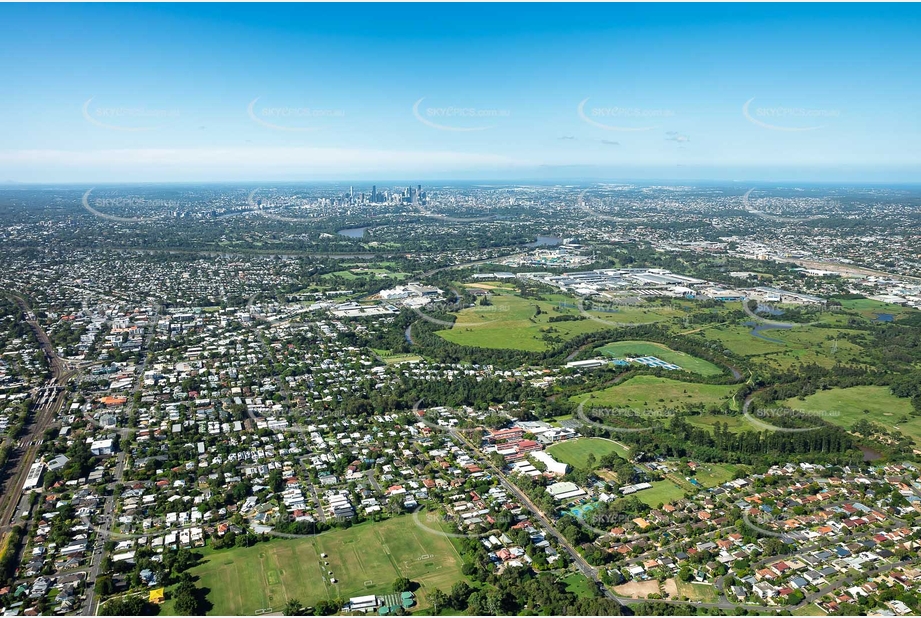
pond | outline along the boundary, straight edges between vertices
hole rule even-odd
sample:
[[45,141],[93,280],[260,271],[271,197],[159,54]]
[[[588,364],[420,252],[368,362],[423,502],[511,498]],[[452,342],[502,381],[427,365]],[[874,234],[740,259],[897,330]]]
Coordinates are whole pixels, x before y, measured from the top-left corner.
[[744,325],[753,327],[750,333],[751,335],[770,342],[786,345],[786,342],[782,340],[774,338],[761,334],[764,331],[778,329],[786,330],[792,328],[790,325],[766,324],[751,322],[745,322]]
[[357,239],[362,239],[368,227],[359,227],[357,228],[349,228],[338,230],[336,234],[350,238]]
[[531,247],[540,247],[555,246],[559,245],[563,242],[560,238],[548,236],[542,236],[538,235],[535,242],[528,243],[524,246]]
[[767,304],[759,303],[758,304],[755,310],[755,313],[773,316],[779,316],[783,315],[784,311]]

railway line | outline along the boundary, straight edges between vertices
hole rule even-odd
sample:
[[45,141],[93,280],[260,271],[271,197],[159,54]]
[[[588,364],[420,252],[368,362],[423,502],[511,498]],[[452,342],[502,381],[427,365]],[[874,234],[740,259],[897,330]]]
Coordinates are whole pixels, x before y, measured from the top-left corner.
[[68,396],[64,386],[76,372],[68,368],[64,361],[57,356],[47,335],[41,327],[24,298],[17,295],[12,296],[26,316],[26,320],[34,332],[40,348],[44,354],[52,374],[45,386],[41,387],[36,394],[30,407],[22,439],[14,446],[6,469],[14,471],[2,480],[0,500],[0,533],[6,533],[15,522],[17,509],[29,468],[37,458],[44,432],[51,426]]

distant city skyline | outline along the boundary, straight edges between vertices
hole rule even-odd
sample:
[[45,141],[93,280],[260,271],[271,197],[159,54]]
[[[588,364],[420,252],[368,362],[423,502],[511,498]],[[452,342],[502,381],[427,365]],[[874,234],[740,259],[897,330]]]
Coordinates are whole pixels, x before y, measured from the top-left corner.
[[921,8],[915,5],[822,4],[406,5],[42,5],[0,4],[0,50],[4,95],[0,100],[0,181],[25,183],[378,181],[612,182],[679,181],[917,183],[921,137],[915,64],[921,55]]

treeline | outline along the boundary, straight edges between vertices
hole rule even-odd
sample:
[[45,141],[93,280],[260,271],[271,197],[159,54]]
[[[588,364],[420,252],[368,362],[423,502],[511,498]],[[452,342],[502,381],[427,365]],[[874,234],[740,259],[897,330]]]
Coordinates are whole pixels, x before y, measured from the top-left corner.
[[[476,376],[456,376],[452,381],[416,380],[404,375],[389,389],[375,389],[371,383],[355,392],[343,394],[342,402],[327,402],[328,408],[351,418],[369,417],[381,413],[408,411],[421,400],[420,408],[439,406],[456,407],[466,405],[482,410],[494,405],[515,401],[519,402],[523,421],[531,419],[530,412],[534,413],[534,419],[570,413],[572,405],[548,399],[545,392],[526,383],[499,378],[478,380]],[[322,414],[326,411],[316,408],[315,413]]]
[[726,423],[717,423],[711,431],[690,425],[682,416],[673,417],[666,431],[625,433],[619,437],[625,442],[632,443],[634,452],[640,453],[645,452],[678,458],[686,457],[705,462],[723,462],[756,465],[767,465],[800,460],[834,463],[858,463],[863,459],[853,440],[844,430],[808,416],[798,418],[794,415],[786,415],[781,418],[771,418],[771,424],[794,429],[821,424],[818,428],[807,431],[780,431],[772,430],[731,432]]
[[566,589],[566,584],[554,573],[539,574],[526,567],[506,569],[501,575],[491,574],[486,585],[476,590],[464,582],[456,583],[449,594],[434,589],[431,599],[439,602],[439,612],[443,608],[449,608],[455,613],[465,613],[469,615],[521,615],[526,614],[549,615],[613,616],[632,615],[630,610],[616,601],[605,597],[593,585],[590,589],[590,596],[580,597]]
[[9,532],[5,535],[0,546],[0,582],[6,584],[10,584],[18,564],[19,546],[23,538],[24,531],[21,526],[17,525],[11,528]]
[[[921,370],[902,364],[896,368],[881,366],[870,368],[864,366],[839,364],[829,368],[813,364],[806,364],[760,377],[749,390],[758,390],[757,400],[763,403],[770,403],[796,397],[806,397],[819,391],[834,388],[847,388],[857,386],[887,386],[894,396],[909,398],[915,411],[921,414]],[[921,341],[919,341],[919,356],[921,356]]]

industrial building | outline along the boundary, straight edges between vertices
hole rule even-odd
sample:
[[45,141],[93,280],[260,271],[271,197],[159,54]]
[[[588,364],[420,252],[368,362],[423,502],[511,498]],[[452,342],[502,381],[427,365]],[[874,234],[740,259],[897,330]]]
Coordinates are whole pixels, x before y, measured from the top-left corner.
[[23,486],[23,491],[29,491],[39,486],[44,469],[44,463],[37,461],[31,465]]

